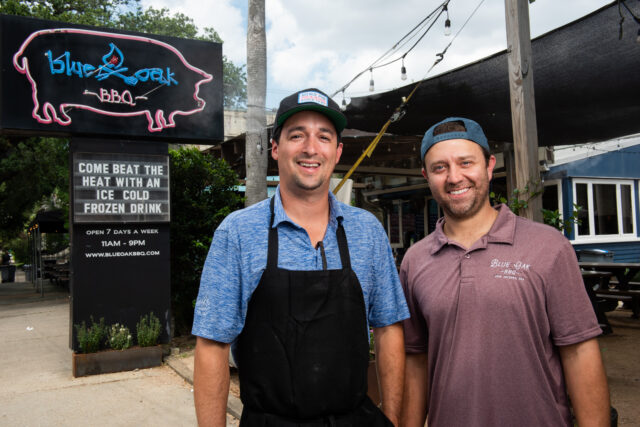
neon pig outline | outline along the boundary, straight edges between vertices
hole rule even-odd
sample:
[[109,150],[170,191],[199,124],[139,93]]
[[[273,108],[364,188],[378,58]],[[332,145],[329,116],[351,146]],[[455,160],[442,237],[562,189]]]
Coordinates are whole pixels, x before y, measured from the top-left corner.
[[[159,132],[166,128],[172,128],[176,126],[174,119],[176,115],[191,115],[201,112],[206,106],[205,100],[199,97],[200,85],[213,81],[213,76],[205,71],[195,67],[188,63],[180,51],[167,43],[147,37],[135,36],[98,31],[69,28],[56,28],[36,31],[29,36],[22,44],[19,50],[13,55],[13,64],[17,71],[26,76],[32,87],[32,99],[34,103],[34,108],[32,112],[32,117],[41,124],[50,124],[55,121],[58,125],[67,126],[71,124],[72,120],[65,110],[69,108],[76,108],[91,111],[99,114],[116,117],[131,117],[143,115],[148,119],[148,132]],[[60,33],[79,34],[139,41],[155,44],[171,51],[177,56],[186,68],[204,77],[203,79],[196,82],[193,97],[198,107],[188,111],[178,110],[172,111],[166,119],[163,110],[158,108],[153,116],[149,109],[126,113],[111,112],[86,105],[73,103],[59,103],[60,118],[54,105],[49,102],[44,102],[41,110],[38,98],[37,84],[31,75],[29,68],[29,62],[27,57],[20,59],[28,45],[38,36],[46,34],[58,34]]]

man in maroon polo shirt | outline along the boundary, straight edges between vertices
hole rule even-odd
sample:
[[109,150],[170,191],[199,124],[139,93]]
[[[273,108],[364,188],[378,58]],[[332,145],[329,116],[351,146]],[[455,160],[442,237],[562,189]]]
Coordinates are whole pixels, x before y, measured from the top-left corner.
[[609,426],[609,394],[599,348],[596,338],[601,332],[584,287],[574,251],[568,240],[553,228],[516,216],[504,204],[494,208],[489,203],[489,185],[496,159],[490,155],[487,140],[480,126],[474,121],[461,118],[449,118],[431,127],[422,140],[423,174],[435,199],[445,213],[434,232],[410,248],[403,260],[400,275],[412,317],[405,322],[406,371],[403,416],[403,426],[423,426],[428,415],[429,427],[473,426],[571,426],[571,418],[568,394],[579,426]]

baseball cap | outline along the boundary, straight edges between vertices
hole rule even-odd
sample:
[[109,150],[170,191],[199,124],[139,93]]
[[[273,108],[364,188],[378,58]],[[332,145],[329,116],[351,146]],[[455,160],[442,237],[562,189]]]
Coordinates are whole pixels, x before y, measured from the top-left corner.
[[[437,123],[428,129],[422,140],[421,147],[421,159],[423,159],[430,148],[437,143],[442,141],[454,139],[464,139],[472,141],[481,146],[486,152],[490,152],[488,141],[480,125],[476,122],[469,119],[457,117],[449,117]],[[456,121],[462,122],[466,130],[467,131],[456,131],[443,133],[435,136],[433,135],[435,128],[442,124]]]
[[313,88],[308,88],[295,93],[283,99],[280,103],[276,116],[273,129],[273,133],[275,136],[288,118],[297,113],[303,111],[316,111],[323,114],[329,118],[336,128],[337,133],[341,133],[346,126],[347,120],[336,102],[320,90]]

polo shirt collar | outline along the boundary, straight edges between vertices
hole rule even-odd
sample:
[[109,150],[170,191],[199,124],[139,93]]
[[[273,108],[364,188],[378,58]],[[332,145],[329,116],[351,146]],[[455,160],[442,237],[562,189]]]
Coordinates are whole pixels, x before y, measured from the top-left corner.
[[[494,207],[498,212],[498,216],[488,233],[481,238],[486,240],[485,247],[487,243],[502,243],[512,245],[514,241],[516,222],[516,216],[505,204],[500,204]],[[444,216],[437,221],[435,232],[434,243],[430,252],[431,255],[435,254],[446,245],[452,243],[443,231],[444,221]]]
[[[274,227],[276,227],[282,222],[288,222],[297,226],[295,222],[287,216],[282,204],[280,192],[280,187],[278,184],[274,197]],[[336,198],[330,190],[328,194],[330,210],[329,227],[337,228],[338,222],[343,222],[343,212],[341,207]]]

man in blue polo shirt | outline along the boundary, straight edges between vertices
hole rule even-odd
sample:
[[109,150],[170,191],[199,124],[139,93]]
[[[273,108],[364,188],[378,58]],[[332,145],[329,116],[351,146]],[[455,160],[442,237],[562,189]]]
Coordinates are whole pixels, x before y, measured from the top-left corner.
[[[239,371],[241,397],[244,407],[240,426],[397,426],[401,407],[404,363],[402,320],[409,316],[386,235],[379,221],[368,212],[340,203],[329,191],[329,180],[342,152],[340,134],[346,125],[346,119],[335,102],[318,89],[306,89],[283,99],[277,112],[272,139],[272,157],[278,162],[280,183],[274,197],[229,215],[217,229],[203,270],[192,332],[198,336],[195,359],[194,382],[196,412],[201,425],[224,426],[229,383],[228,356],[231,343]],[[373,327],[382,399],[381,412],[367,396],[368,327]]]

